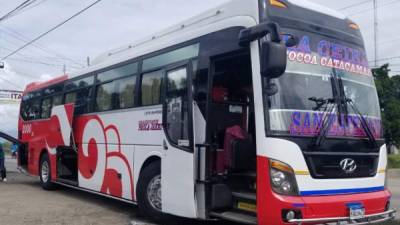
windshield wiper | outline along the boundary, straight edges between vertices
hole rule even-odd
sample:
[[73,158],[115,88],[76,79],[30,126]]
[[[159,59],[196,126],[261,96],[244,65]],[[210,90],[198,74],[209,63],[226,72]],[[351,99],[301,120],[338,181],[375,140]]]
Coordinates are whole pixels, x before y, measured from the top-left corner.
[[334,70],[330,75],[331,75],[330,79],[332,88],[332,94],[333,98],[326,99],[313,97],[309,98],[310,101],[314,101],[316,103],[316,107],[312,108],[315,110],[319,110],[325,105],[327,106],[323,112],[323,118],[320,124],[316,130],[319,132],[318,134],[312,142],[310,147],[319,147],[324,139],[327,135],[330,129],[332,122],[331,116],[335,113],[336,109],[338,114],[338,120],[341,125],[342,119],[341,120],[342,114],[341,115],[342,110],[342,105],[341,107],[342,102],[340,98],[340,91],[339,93],[340,88],[337,82],[337,76]]
[[320,146],[323,140],[327,135],[330,129],[332,123],[332,119],[331,117],[335,112],[337,106],[334,99],[325,99],[324,101],[326,105],[326,106],[325,110],[321,113],[323,113],[323,118],[321,122],[316,130],[320,133],[315,138],[311,145],[311,147],[316,147]]
[[361,121],[362,128],[363,128],[373,148],[377,148],[378,146],[376,139],[371,130],[365,118],[361,112],[358,109],[354,103],[352,99],[346,99],[346,100],[352,108],[353,110],[358,116]]
[[364,116],[359,110],[352,99],[346,97],[344,92],[344,88],[342,78],[339,78],[339,84],[341,92],[342,100],[344,102],[345,114],[346,121],[348,121],[348,114],[347,105],[350,105],[352,109],[357,115],[359,118],[361,122],[361,125],[368,138],[370,142],[372,147],[374,148],[378,147],[378,145],[376,139],[371,130]]

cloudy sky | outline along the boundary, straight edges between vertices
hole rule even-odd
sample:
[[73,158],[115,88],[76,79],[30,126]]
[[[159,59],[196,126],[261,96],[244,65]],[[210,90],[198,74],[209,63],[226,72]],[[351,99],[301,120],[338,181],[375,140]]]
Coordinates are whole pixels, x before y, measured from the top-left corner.
[[[73,71],[85,66],[87,57],[93,58],[103,52],[141,38],[161,29],[169,26],[219,4],[227,0],[204,0],[198,1],[188,0],[104,0],[103,1],[71,21],[5,61],[7,67],[0,71],[0,89],[22,89],[29,82],[46,79],[59,75],[63,73],[63,67],[65,63],[67,72]],[[95,0],[37,0],[37,4],[23,11],[14,17],[0,22],[0,57],[4,56],[46,31],[93,2]],[[378,0],[379,24],[379,50],[378,59],[389,58],[400,56],[400,49],[395,47],[400,38],[400,24],[394,21],[400,21],[400,15],[397,11],[400,7],[400,0]],[[373,1],[359,0],[310,0],[334,9],[338,9],[355,21],[361,26],[370,60],[374,60],[373,39]],[[18,106],[0,106],[0,130],[12,130],[16,125]],[[19,0],[7,1],[3,0],[0,4],[0,17],[13,9],[26,0]],[[394,65],[393,71],[400,71],[400,58],[396,58],[389,61]],[[388,61],[379,61],[383,63]]]

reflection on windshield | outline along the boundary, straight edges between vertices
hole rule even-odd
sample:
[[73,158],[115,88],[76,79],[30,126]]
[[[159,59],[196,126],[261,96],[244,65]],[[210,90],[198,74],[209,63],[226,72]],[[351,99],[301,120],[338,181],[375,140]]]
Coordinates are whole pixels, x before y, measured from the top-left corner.
[[[270,131],[299,136],[313,136],[318,134],[323,114],[323,107],[319,108],[315,99],[333,99],[331,79],[331,75],[334,71],[343,81],[344,90],[346,97],[352,100],[360,111],[365,117],[374,136],[379,139],[382,135],[381,118],[378,97],[373,78],[369,69],[365,54],[363,49],[347,44],[342,44],[324,37],[312,34],[303,34],[298,46],[288,49],[288,63],[286,73],[281,77],[272,81],[279,87],[279,92],[275,95],[268,98],[270,126]],[[348,107],[349,115],[345,118],[345,114],[341,120],[346,122],[339,123],[338,114],[327,115],[331,124],[327,136],[366,137],[365,131],[363,130],[359,116]],[[295,33],[291,31],[287,33]]]

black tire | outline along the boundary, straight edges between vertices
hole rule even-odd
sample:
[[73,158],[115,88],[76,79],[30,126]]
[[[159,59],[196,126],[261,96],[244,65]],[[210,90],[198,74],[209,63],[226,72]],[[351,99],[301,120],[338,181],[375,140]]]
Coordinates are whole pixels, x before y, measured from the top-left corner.
[[148,197],[147,193],[148,187],[151,181],[156,177],[161,175],[161,167],[160,162],[153,162],[145,167],[142,171],[140,175],[137,187],[137,200],[139,209],[142,215],[146,216],[146,217],[155,221],[161,221],[165,222],[170,219],[168,215],[163,214],[161,210],[153,206]]
[[[40,159],[39,169],[39,173],[40,183],[43,189],[47,190],[51,190],[55,189],[55,185],[51,180],[51,166],[49,158],[47,154],[43,154]],[[46,177],[43,173],[43,167],[47,166],[46,165],[47,163],[48,168],[47,179],[44,177]]]

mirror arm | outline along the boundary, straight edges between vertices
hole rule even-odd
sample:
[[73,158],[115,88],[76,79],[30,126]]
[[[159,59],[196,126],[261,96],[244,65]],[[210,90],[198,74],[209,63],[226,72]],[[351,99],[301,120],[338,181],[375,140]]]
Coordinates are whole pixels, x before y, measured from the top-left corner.
[[280,43],[281,41],[280,32],[280,28],[278,24],[276,23],[262,23],[253,27],[242,29],[239,34],[239,45],[242,46],[247,46],[253,41],[258,40],[270,34],[271,40],[273,42]]

